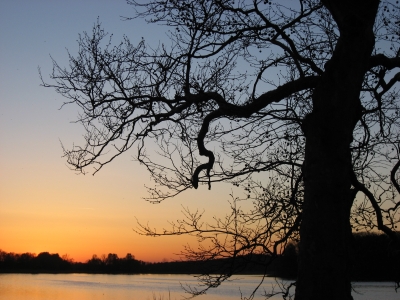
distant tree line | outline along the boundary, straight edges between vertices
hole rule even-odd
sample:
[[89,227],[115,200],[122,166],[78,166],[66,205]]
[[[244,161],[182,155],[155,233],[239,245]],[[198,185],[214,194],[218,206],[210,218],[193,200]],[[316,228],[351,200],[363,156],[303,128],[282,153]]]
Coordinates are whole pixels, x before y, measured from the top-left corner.
[[[89,273],[128,274],[148,273],[159,274],[210,274],[228,272],[227,268],[238,267],[241,274],[264,274],[265,266],[268,265],[268,275],[287,278],[295,278],[297,269],[298,243],[290,243],[280,256],[274,258],[266,255],[252,255],[223,259],[200,261],[179,261],[150,263],[135,259],[135,256],[129,253],[123,258],[119,258],[117,254],[112,253],[100,256],[94,255],[85,263],[75,262],[66,255],[52,254],[44,252],[37,255],[30,253],[17,254],[0,251],[0,273],[70,273],[74,272]],[[352,268],[352,280],[398,281],[400,277],[400,253],[391,247],[391,241],[386,235],[371,233],[358,233],[353,236],[353,250],[351,254]]]
[[[381,234],[369,234],[361,233],[356,235],[355,234],[353,258],[352,256],[353,266],[352,265],[353,272],[352,277],[356,280],[367,280],[372,279],[380,281],[393,281],[400,282],[400,251],[392,246],[392,240],[387,235]],[[400,238],[400,231],[396,233]]]
[[75,262],[66,255],[60,257],[59,254],[51,254],[48,252],[43,252],[37,255],[30,253],[17,254],[13,253],[8,253],[0,250],[0,273],[14,272],[45,273],[68,273],[73,272],[96,273],[142,273],[146,264],[142,261],[136,260],[134,256],[129,253],[123,258],[119,258],[117,254],[112,253],[99,257],[95,255],[85,263]]
[[[353,234],[352,244],[352,250],[350,254],[350,275],[352,280],[357,281],[393,281],[398,282],[400,279],[400,252],[392,245],[392,241],[386,234],[370,233],[359,233]],[[290,243],[285,249],[282,256],[278,260],[275,276],[282,277],[296,278],[297,267],[298,243]],[[400,232],[396,232],[396,234],[400,237]]]
[[81,264],[81,267],[91,273],[143,273],[145,269],[146,263],[142,261],[135,259],[134,255],[129,253],[123,258],[119,258],[117,254],[109,253],[107,256],[103,255],[99,258],[97,255],[93,255],[92,258],[87,261],[86,264]]
[[7,253],[0,250],[0,272],[8,272],[39,271],[48,272],[65,271],[71,268],[72,261],[66,255],[60,258],[59,254],[51,254],[47,252],[43,252],[37,255],[32,253],[14,254],[16,253]]

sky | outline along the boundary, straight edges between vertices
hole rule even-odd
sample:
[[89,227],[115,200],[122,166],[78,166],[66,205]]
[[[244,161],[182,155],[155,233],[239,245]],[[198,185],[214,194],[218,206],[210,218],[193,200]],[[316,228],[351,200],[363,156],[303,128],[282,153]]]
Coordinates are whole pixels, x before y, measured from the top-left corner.
[[223,215],[229,208],[228,202],[230,189],[223,185],[214,185],[211,191],[204,187],[197,190],[190,190],[174,198],[155,205],[142,200],[146,195],[145,184],[149,184],[149,174],[128,154],[108,165],[95,175],[78,175],[69,169],[63,156],[60,141],[67,146],[80,141],[84,132],[80,125],[72,123],[78,115],[77,107],[67,106],[60,109],[64,99],[52,89],[42,87],[38,71],[39,66],[45,80],[50,80],[49,75],[52,70],[51,56],[62,66],[67,66],[67,49],[72,53],[76,52],[78,35],[84,31],[90,31],[98,16],[106,31],[113,33],[116,42],[126,34],[134,44],[144,37],[151,46],[167,39],[163,27],[147,24],[142,20],[122,21],[121,16],[131,17],[135,11],[123,0],[0,0],[0,249],[7,252],[22,253],[26,252],[37,253],[47,251],[51,253],[67,254],[76,261],[85,261],[93,255],[115,253],[122,258],[129,252],[142,261],[175,260],[185,244],[197,245],[195,239],[183,236],[151,238],[138,235],[133,229],[137,227],[136,218],[143,223],[148,223],[155,228],[168,228],[168,222],[182,218],[182,206],[205,211],[205,219]]

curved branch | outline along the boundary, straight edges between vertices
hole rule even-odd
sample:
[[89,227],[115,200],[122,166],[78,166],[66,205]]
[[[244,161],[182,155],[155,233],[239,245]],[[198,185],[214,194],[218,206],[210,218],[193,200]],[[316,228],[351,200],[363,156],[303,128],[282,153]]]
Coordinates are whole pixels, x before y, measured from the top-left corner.
[[207,175],[209,178],[209,189],[211,189],[210,172],[213,166],[215,161],[215,157],[212,151],[207,149],[204,144],[204,139],[208,131],[210,122],[215,119],[222,115],[220,109],[207,115],[204,120],[198,135],[197,140],[198,147],[200,156],[208,156],[208,162],[200,165],[196,168],[193,174],[192,179],[193,188],[198,189],[199,176],[200,172],[207,169]]
[[[309,76],[307,77],[303,77],[296,80],[291,81],[279,86],[275,89],[267,92],[261,95],[253,101],[241,106],[239,105],[235,105],[225,102],[221,96],[217,98],[216,95],[218,93],[209,93],[209,95],[213,94],[214,98],[213,99],[217,101],[221,110],[221,115],[232,117],[245,118],[249,118],[253,114],[261,110],[271,104],[279,102],[295,93],[308,89],[315,88],[320,81],[321,76]],[[218,99],[222,99],[218,101]]]
[[381,210],[378,203],[375,198],[373,194],[365,187],[365,185],[358,181],[356,175],[352,169],[351,174],[351,182],[354,187],[358,190],[362,192],[366,195],[374,209],[376,214],[378,229],[382,231],[390,237],[393,241],[398,242],[398,238],[395,232],[390,229],[390,228],[383,224],[383,219]]
[[[198,187],[200,171],[207,170],[207,175],[210,180],[210,172],[213,166],[215,159],[213,152],[207,149],[204,144],[204,139],[209,129],[210,122],[217,118],[224,116],[246,118],[275,102],[278,102],[297,92],[314,87],[318,84],[320,77],[318,76],[307,76],[287,83],[271,91],[265,93],[253,101],[243,106],[235,105],[228,103],[222,96],[215,92],[204,93],[198,97],[205,97],[201,100],[213,99],[218,103],[219,107],[217,110],[212,112],[205,117],[197,138],[197,142],[200,155],[208,157],[209,161],[197,167],[192,176],[192,185],[196,190]],[[212,187],[209,179],[209,189]]]
[[398,193],[400,194],[400,186],[397,181],[395,177],[395,175],[398,170],[400,166],[400,159],[393,168],[391,172],[391,176],[390,176],[392,184],[394,185]]
[[390,58],[386,56],[383,54],[378,54],[370,57],[369,67],[371,68],[379,66],[382,66],[388,69],[389,70],[400,67],[400,57],[396,57]]

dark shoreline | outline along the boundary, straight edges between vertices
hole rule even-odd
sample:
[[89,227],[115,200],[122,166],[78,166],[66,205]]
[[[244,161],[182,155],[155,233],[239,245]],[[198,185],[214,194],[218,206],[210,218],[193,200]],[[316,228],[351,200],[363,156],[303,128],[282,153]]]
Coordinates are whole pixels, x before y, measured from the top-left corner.
[[[124,258],[119,258],[117,254],[110,253],[99,257],[95,255],[85,263],[75,262],[67,256],[60,257],[59,254],[51,254],[47,252],[43,252],[37,255],[30,253],[17,254],[0,251],[0,273],[47,274],[68,274],[72,273],[95,274],[124,274],[128,275],[143,274],[182,274],[186,275],[195,274],[260,275],[267,273],[269,277],[277,277],[291,280],[296,279],[298,244],[292,243],[287,245],[282,255],[273,256],[258,254],[229,258],[200,261],[179,261],[150,263],[135,259],[133,255],[129,253]],[[354,243],[352,253],[352,270],[350,274],[351,281],[373,281],[382,282],[387,281],[400,282],[400,252],[391,244],[391,240],[385,235],[381,234],[364,233],[354,235]]]

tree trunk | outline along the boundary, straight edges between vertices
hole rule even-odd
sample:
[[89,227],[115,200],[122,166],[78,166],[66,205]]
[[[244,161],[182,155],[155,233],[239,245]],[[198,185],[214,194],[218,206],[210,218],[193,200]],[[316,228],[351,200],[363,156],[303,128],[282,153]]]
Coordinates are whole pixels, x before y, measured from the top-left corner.
[[322,1],[332,14],[340,29],[340,36],[331,60],[325,67],[325,71],[320,84],[315,90],[313,96],[313,111],[306,119],[303,125],[306,141],[304,172],[305,195],[300,235],[299,267],[295,299],[300,300],[322,299],[327,300],[341,300],[352,299],[351,292],[349,255],[351,233],[350,220],[350,211],[352,203],[350,171],[352,167],[350,145],[354,128],[361,116],[362,109],[359,96],[364,76],[368,68],[369,59],[374,45],[373,25],[377,11],[379,0],[343,0],[329,1]]

